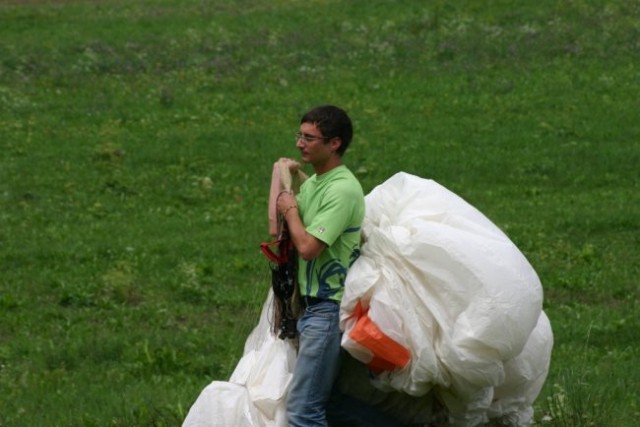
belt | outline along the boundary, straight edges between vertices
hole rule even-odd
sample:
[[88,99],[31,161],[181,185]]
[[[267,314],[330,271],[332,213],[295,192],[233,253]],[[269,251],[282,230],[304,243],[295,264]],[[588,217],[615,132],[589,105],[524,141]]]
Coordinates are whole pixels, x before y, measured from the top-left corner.
[[302,307],[305,308],[321,303],[325,302],[329,302],[334,304],[338,304],[338,302],[334,300],[330,299],[306,296],[301,296],[300,299]]

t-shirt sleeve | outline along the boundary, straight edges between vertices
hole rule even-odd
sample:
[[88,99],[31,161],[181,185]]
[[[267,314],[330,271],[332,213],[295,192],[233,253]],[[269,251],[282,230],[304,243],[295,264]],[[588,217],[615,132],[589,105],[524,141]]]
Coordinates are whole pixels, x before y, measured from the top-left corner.
[[357,209],[358,197],[350,188],[339,185],[335,185],[324,194],[320,207],[317,213],[310,224],[306,227],[306,231],[329,246],[331,246],[338,238],[350,225],[353,221],[354,213]]

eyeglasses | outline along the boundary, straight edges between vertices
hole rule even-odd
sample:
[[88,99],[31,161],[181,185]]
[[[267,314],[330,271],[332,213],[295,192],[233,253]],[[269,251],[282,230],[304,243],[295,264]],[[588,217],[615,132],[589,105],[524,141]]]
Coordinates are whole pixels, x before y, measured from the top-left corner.
[[328,137],[317,136],[306,134],[299,132],[298,131],[295,135],[296,141],[297,142],[301,140],[305,142],[306,143],[310,143],[314,141],[315,140],[328,140],[332,139]]

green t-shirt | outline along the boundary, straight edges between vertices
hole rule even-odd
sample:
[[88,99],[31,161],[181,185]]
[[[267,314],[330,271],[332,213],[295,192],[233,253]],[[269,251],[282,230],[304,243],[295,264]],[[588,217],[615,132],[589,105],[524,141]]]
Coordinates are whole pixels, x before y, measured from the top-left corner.
[[297,196],[298,209],[307,232],[328,245],[318,257],[307,262],[300,257],[298,267],[298,278],[301,295],[330,299],[338,301],[342,298],[347,271],[360,254],[360,246],[361,228],[365,211],[363,190],[357,179],[346,166],[341,165],[319,176],[313,175],[303,183]]

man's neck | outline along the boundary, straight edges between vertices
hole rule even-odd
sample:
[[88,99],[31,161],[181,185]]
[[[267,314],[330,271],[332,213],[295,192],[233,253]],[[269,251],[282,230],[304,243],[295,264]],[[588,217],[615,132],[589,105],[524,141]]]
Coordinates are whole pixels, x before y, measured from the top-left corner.
[[327,173],[332,170],[341,165],[342,165],[342,161],[341,157],[332,157],[326,162],[320,165],[314,165],[314,170],[317,176]]

